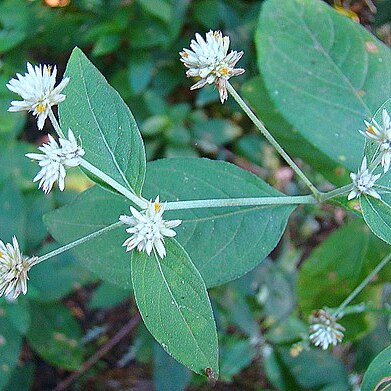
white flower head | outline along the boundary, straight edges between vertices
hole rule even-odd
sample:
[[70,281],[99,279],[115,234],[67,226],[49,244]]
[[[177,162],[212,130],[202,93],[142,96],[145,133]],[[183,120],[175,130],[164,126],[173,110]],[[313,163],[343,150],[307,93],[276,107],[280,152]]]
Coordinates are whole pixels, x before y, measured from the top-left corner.
[[244,53],[243,51],[232,51],[228,54],[230,40],[228,36],[223,36],[221,32],[211,30],[206,35],[206,40],[198,33],[194,34],[196,39],[191,41],[190,47],[192,50],[184,48],[180,55],[180,59],[188,69],[186,73],[187,77],[200,77],[199,81],[191,87],[192,90],[200,88],[208,84],[216,83],[215,84],[219,92],[221,103],[223,103],[228,97],[226,84],[230,77],[243,74],[246,70],[239,68],[234,68],[237,62],[240,60]]
[[375,119],[372,119],[371,123],[364,121],[366,127],[366,131],[359,131],[367,138],[373,141],[378,144],[381,156],[381,164],[385,172],[389,171],[391,160],[391,120],[389,115],[386,109],[383,109],[382,114],[382,126],[379,125]]
[[19,295],[20,293],[27,294],[27,283],[28,277],[27,273],[36,262],[38,258],[36,257],[24,257],[20,251],[18,242],[15,236],[12,239],[13,244],[8,243],[4,244],[0,239],[0,296],[12,296],[15,300]]
[[171,237],[176,236],[176,232],[172,229],[180,225],[182,221],[180,220],[174,220],[168,221],[163,219],[163,215],[166,205],[159,202],[159,195],[155,200],[148,203],[148,207],[140,212],[131,206],[130,209],[132,216],[122,215],[120,217],[120,221],[131,226],[125,230],[130,234],[133,234],[122,245],[127,247],[127,251],[132,251],[135,247],[139,251],[144,251],[149,255],[156,250],[159,256],[163,259],[166,255],[166,252],[164,244],[164,236]]
[[333,345],[334,346],[341,342],[344,336],[343,331],[345,331],[344,327],[338,323],[336,321],[335,317],[326,310],[321,309],[316,311],[311,315],[309,320],[311,324],[309,328],[309,341],[319,348],[320,346],[323,350],[327,350],[329,346]]
[[52,106],[64,101],[66,96],[60,92],[69,84],[69,77],[64,78],[55,88],[57,72],[56,66],[52,67],[47,65],[39,65],[34,67],[29,63],[27,63],[27,73],[23,76],[17,72],[17,79],[11,79],[7,85],[8,89],[18,94],[22,97],[23,101],[12,101],[8,111],[12,112],[23,111],[31,111],[37,118],[38,128],[41,130]]
[[73,132],[69,128],[68,133],[68,139],[60,138],[58,143],[50,134],[48,135],[49,143],[45,144],[38,148],[43,154],[33,153],[26,154],[27,157],[37,161],[41,168],[37,175],[33,179],[34,182],[39,181],[39,186],[46,194],[50,192],[55,182],[57,181],[59,189],[63,192],[65,185],[66,168],[75,167],[79,165],[81,161],[81,157],[86,153],[78,144]]
[[374,175],[368,170],[367,165],[367,161],[366,157],[364,157],[360,168],[357,174],[351,173],[350,176],[352,180],[353,184],[353,189],[348,196],[348,200],[361,196],[363,193],[371,196],[378,199],[381,199],[380,195],[376,191],[373,187],[376,181],[381,175],[381,174]]

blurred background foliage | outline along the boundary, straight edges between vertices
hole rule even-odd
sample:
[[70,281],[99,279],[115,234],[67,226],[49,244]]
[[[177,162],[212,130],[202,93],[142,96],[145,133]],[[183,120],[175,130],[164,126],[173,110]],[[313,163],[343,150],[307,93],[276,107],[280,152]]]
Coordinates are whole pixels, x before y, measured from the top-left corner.
[[[299,161],[315,183],[323,189],[329,189],[331,184],[346,184],[347,170],[319,154],[319,159],[307,166],[309,150],[301,137],[285,130],[292,127],[276,110],[257,70],[254,35],[262,0],[0,0],[0,238],[7,242],[16,234],[25,254],[41,254],[55,248],[42,221],[44,213],[67,203],[92,184],[83,174],[74,169],[67,178],[67,191],[43,195],[31,181],[37,168],[23,156],[45,140],[50,127],[48,122],[43,133],[38,132],[32,116],[7,112],[11,100],[15,98],[4,86],[16,72],[24,73],[26,62],[56,64],[62,74],[72,48],[79,46],[119,92],[133,112],[145,141],[148,159],[181,156],[200,156],[232,162],[258,175],[287,194],[301,194],[304,190],[293,178],[292,173],[255,131],[231,98],[223,107],[213,86],[190,92],[191,80],[187,80],[178,53],[196,33],[218,28],[231,37],[231,48],[246,52],[240,64],[247,72],[233,82],[268,123],[275,135]],[[216,386],[216,390],[357,390],[363,373],[377,354],[390,343],[389,307],[391,291],[389,285],[390,267],[355,302],[367,302],[366,312],[347,316],[342,323],[347,329],[345,342],[331,353],[310,349],[302,351],[296,344],[307,332],[306,320],[312,310],[325,306],[336,307],[388,251],[388,247],[369,232],[363,222],[336,205],[320,208],[309,206],[299,208],[291,219],[288,229],[277,249],[252,272],[238,280],[210,291],[220,335],[221,378]],[[14,391],[51,389],[80,367],[87,358],[103,347],[131,319],[137,316],[131,293],[98,280],[68,253],[32,269],[30,276],[29,294],[16,302],[0,300],[0,389]],[[150,389],[165,390],[205,390],[210,388],[205,378],[193,375],[167,355],[139,323],[120,343],[73,383],[73,389],[94,390]],[[387,44],[391,44],[391,1],[330,1],[338,12],[363,24]]]

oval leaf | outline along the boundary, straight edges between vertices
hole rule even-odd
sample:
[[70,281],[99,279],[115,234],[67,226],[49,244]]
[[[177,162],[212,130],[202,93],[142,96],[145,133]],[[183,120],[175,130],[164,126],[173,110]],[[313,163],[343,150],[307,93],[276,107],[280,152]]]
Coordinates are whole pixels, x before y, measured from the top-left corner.
[[[175,218],[182,219],[183,223],[176,229],[177,239],[187,251],[209,288],[238,278],[254,268],[274,249],[285,229],[289,216],[295,207],[291,205],[283,206],[256,206],[183,210],[166,212],[167,219]],[[192,158],[172,158],[149,163],[145,186],[145,195],[154,199],[158,193],[161,200],[173,201],[198,199],[283,196],[283,194],[274,189],[254,175],[226,162]]]
[[67,98],[59,107],[60,116],[63,129],[71,128],[75,134],[81,138],[82,145],[86,152],[84,158],[123,186],[140,194],[144,180],[146,160],[143,142],[133,115],[118,93],[109,85],[104,77],[88,59],[80,49],[75,48],[69,60],[65,75],[70,77],[70,82],[66,89]]
[[346,17],[339,14],[321,0],[269,0],[263,4],[256,35],[259,68],[264,78],[267,88],[279,111],[310,143],[331,158],[354,172],[361,162],[364,139],[357,130],[363,128],[363,119],[369,119],[377,109],[389,96],[391,88],[391,51],[364,28]]
[[154,337],[170,355],[196,373],[205,374],[205,369],[209,368],[218,376],[218,348],[216,327],[209,298],[202,278],[185,251],[174,239],[167,239],[166,244],[167,257],[161,259],[153,254],[149,256],[144,252],[133,251],[131,255],[131,262],[132,280],[136,301],[145,324],[148,329]]

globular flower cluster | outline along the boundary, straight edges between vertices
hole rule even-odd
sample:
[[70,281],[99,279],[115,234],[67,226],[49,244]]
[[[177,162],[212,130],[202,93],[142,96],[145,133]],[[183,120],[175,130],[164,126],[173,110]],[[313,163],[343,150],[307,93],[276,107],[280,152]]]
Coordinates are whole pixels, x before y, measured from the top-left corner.
[[27,73],[23,76],[18,73],[16,79],[11,79],[7,85],[8,89],[18,94],[22,97],[23,101],[12,101],[9,111],[13,112],[22,111],[31,111],[37,118],[38,127],[40,130],[43,128],[45,121],[48,116],[52,106],[64,101],[66,96],[60,92],[69,84],[69,77],[64,78],[55,88],[57,72],[56,66],[52,67],[47,65],[41,65],[33,67],[30,63],[27,63]]
[[310,323],[309,333],[310,331],[309,339],[314,345],[320,347],[324,350],[327,350],[329,346],[334,346],[341,342],[344,336],[343,332],[345,331],[345,328],[337,322],[334,316],[327,310],[322,309],[314,312],[309,319]]
[[374,171],[379,163],[379,158],[384,173],[389,172],[391,161],[391,119],[386,109],[382,109],[382,122],[381,126],[373,117],[371,123],[364,121],[366,127],[365,131],[360,130],[360,133],[364,135],[367,139],[375,144],[376,148],[374,161],[372,162],[374,167],[369,168],[367,164],[367,157],[364,155],[361,166],[357,173],[358,174],[351,173],[350,176],[354,187],[348,196],[349,201],[364,194],[369,195],[377,199],[381,199],[381,195],[373,188],[376,186],[376,182],[381,176],[381,174],[374,174]]
[[120,217],[120,221],[131,226],[125,230],[132,235],[122,245],[127,247],[127,251],[130,251],[136,248],[139,251],[144,251],[149,255],[155,250],[162,259],[166,256],[166,252],[164,244],[164,237],[172,237],[176,236],[176,232],[172,229],[180,225],[182,221],[180,220],[173,220],[169,221],[163,219],[163,214],[165,210],[165,205],[159,202],[159,196],[153,202],[152,200],[148,203],[148,207],[140,212],[131,206],[130,209],[132,216],[122,215]]
[[20,250],[18,242],[15,236],[12,239],[12,244],[9,243],[5,244],[0,240],[0,297],[4,295],[6,296],[10,296],[15,299],[22,293],[27,294],[27,283],[28,277],[27,273],[36,262],[38,258],[36,257],[29,257],[23,256]]
[[69,128],[68,133],[68,139],[63,138],[59,138],[59,143],[49,134],[49,143],[45,144],[38,148],[43,154],[33,153],[29,153],[25,155],[31,159],[36,160],[41,167],[41,169],[33,180],[34,182],[39,181],[39,186],[46,194],[50,192],[55,182],[58,182],[58,186],[61,191],[64,191],[65,183],[66,169],[80,165],[81,157],[84,156],[85,152],[78,144],[73,132]]
[[186,73],[187,77],[197,77],[201,79],[191,87],[191,90],[201,88],[207,84],[215,84],[219,92],[221,103],[227,100],[228,96],[227,89],[227,82],[231,77],[243,74],[246,70],[234,67],[244,54],[243,51],[231,51],[228,55],[230,40],[228,36],[223,36],[220,31],[209,31],[206,35],[206,41],[199,33],[195,34],[195,40],[191,41],[190,47],[192,50],[184,48],[180,55],[180,59],[188,69]]
[[367,130],[363,131],[359,131],[370,140],[375,142],[378,146],[379,151],[381,155],[381,165],[383,166],[384,172],[388,171],[390,167],[391,157],[391,120],[389,115],[386,109],[382,109],[382,126],[379,125],[376,120],[372,119],[372,125],[366,121],[364,121]]
[[367,161],[366,157],[364,157],[360,168],[357,173],[358,174],[351,173],[350,176],[352,180],[353,184],[353,189],[348,196],[348,201],[363,194],[367,194],[375,198],[380,199],[380,196],[373,187],[376,181],[382,174],[374,174],[368,170],[367,165]]

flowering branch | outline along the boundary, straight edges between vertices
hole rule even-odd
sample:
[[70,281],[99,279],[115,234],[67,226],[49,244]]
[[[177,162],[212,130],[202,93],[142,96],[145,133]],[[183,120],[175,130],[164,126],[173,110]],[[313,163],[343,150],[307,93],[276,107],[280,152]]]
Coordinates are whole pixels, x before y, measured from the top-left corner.
[[293,170],[303,181],[312,192],[318,200],[320,196],[320,193],[307,177],[290,157],[274,138],[270,133],[262,122],[257,117],[251,110],[248,106],[228,81],[227,81],[226,85],[228,91],[233,97],[239,105],[258,129],[273,146],[282,157],[289,165]]

